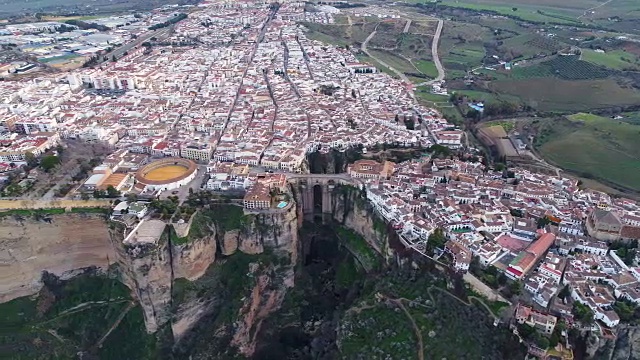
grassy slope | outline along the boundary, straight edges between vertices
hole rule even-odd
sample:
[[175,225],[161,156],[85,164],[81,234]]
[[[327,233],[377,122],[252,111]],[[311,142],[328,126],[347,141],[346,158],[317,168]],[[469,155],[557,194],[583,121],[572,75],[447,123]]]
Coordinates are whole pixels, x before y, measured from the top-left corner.
[[551,125],[552,132],[539,149],[543,156],[559,166],[581,173],[586,173],[624,186],[639,191],[640,187],[640,145],[638,138],[640,134],[640,126],[630,124],[617,120],[591,115],[580,114],[572,116],[566,123],[558,123]]
[[[0,305],[0,359],[73,359],[78,351],[91,351],[97,354],[100,359],[133,359],[152,358],[155,351],[155,338],[146,334],[142,312],[139,305],[131,309],[100,349],[92,348],[106,332],[128,305],[130,299],[129,290],[118,281],[99,276],[81,275],[66,282],[55,291],[59,295],[54,299],[41,294],[36,298],[22,297]],[[102,301],[71,312],[66,312],[82,303]],[[46,298],[53,302],[49,307]]]
[[[443,4],[448,6],[464,8],[475,10],[487,10],[494,11],[500,14],[518,17],[523,20],[537,22],[550,22],[566,24],[575,24],[579,22],[575,19],[580,13],[580,9],[567,9],[559,8],[554,3],[544,4],[537,2],[534,4],[528,1],[518,0],[515,1],[473,0],[460,1],[456,0],[444,0]],[[593,0],[573,0],[591,4]],[[591,7],[587,5],[582,10]],[[537,11],[544,11],[543,15]]]
[[365,359],[385,358],[384,354],[393,354],[393,359],[415,359],[419,342],[409,316],[400,309],[397,303],[393,304],[381,299],[383,297],[395,299],[404,298],[403,304],[419,329],[424,346],[424,359],[476,359],[480,353],[486,358],[497,359],[513,359],[522,357],[522,350],[506,328],[496,328],[491,325],[491,319],[483,308],[474,303],[469,306],[445,291],[446,283],[423,273],[414,276],[391,272],[372,280],[363,291],[358,303],[341,318],[339,334],[342,359]]
[[592,63],[616,70],[636,69],[639,67],[635,63],[637,60],[636,56],[619,50],[617,51],[612,51],[605,53],[599,53],[590,49],[582,49],[582,59]]

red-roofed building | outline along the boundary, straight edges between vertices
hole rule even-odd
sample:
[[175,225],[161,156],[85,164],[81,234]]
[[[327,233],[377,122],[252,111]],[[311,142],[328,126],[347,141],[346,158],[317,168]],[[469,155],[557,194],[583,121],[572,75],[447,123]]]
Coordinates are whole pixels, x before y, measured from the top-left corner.
[[528,247],[526,251],[535,255],[539,259],[551,246],[555,240],[555,235],[551,233],[546,233],[541,236]]
[[513,279],[520,279],[527,275],[527,274],[544,255],[555,240],[555,235],[550,233],[545,233],[530,245],[526,250],[521,252],[509,265],[506,271],[507,276]]

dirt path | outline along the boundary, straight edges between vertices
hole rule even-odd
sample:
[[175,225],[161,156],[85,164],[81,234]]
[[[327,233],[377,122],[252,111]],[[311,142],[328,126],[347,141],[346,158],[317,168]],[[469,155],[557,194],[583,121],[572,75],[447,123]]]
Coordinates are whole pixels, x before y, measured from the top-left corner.
[[94,301],[82,303],[66,310],[65,310],[53,318],[47,320],[34,326],[41,326],[48,323],[52,322],[60,318],[90,309],[96,306],[101,306],[111,304],[115,304],[125,302],[130,302],[130,300],[117,300],[113,301]]
[[[404,302],[409,302],[412,307],[421,307],[425,309],[430,309],[437,303],[432,293],[433,289],[439,291],[458,301],[465,306],[476,306],[471,302],[474,301],[484,307],[494,320],[496,322],[500,320],[500,317],[486,304],[484,299],[476,296],[468,296],[468,302],[462,299],[444,289],[432,285],[426,289],[426,291],[431,303],[427,305],[402,297],[396,298],[377,292],[375,296],[378,301],[382,300],[387,301],[399,307],[412,324],[413,330],[418,341],[418,360],[424,360],[425,347],[422,332],[418,326],[414,318],[405,305]],[[369,305],[363,304],[347,310],[347,313],[359,313],[365,310],[373,308],[380,304],[380,301],[376,304]]]
[[130,301],[126,308],[122,311],[116,320],[113,324],[102,337],[96,344],[95,346],[96,348],[100,348],[106,339],[111,333],[120,323],[126,315],[134,306],[135,305],[133,301]]
[[577,17],[578,20],[586,16],[592,11],[599,8],[604,6],[612,2],[614,0],[609,0],[605,2],[593,7],[586,10],[585,11],[583,14]]
[[370,57],[382,66],[387,68],[398,76],[403,82],[407,83],[411,83],[411,82],[404,73],[401,72],[391,66],[368,52],[367,47],[368,42],[375,36],[378,27],[380,23],[378,23],[374,29],[361,45],[361,49],[366,55]]
[[409,30],[410,26],[412,22],[412,20],[411,19],[407,19],[407,22],[403,30],[403,33],[407,33]]
[[409,319],[413,327],[413,331],[418,339],[418,360],[424,360],[424,341],[422,341],[422,334],[416,323],[416,321],[411,314],[407,309],[402,302],[404,300],[409,300],[404,298],[395,299],[382,294],[379,295],[383,298],[397,305],[404,313]]

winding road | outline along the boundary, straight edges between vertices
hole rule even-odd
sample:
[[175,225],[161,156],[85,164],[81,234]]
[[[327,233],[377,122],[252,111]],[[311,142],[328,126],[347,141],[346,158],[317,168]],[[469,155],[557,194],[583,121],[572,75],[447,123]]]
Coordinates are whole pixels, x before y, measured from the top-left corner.
[[[438,19],[438,23],[431,46],[432,58],[436,67],[438,74],[436,78],[416,85],[417,86],[427,86],[440,81],[444,80],[445,76],[444,68],[439,57],[438,51],[439,43],[443,28],[444,22],[442,19]],[[370,40],[375,36],[378,27],[380,23],[378,23],[374,29],[361,45],[361,51],[374,60],[382,66],[387,68],[398,76],[404,83],[412,83],[405,74],[399,71],[380,59],[369,53],[367,46]],[[412,20],[408,20],[405,26],[404,32],[407,32]],[[410,61],[412,65],[414,64]]]
[[440,60],[438,52],[439,42],[442,32],[444,21],[441,19],[439,19],[436,31],[432,43],[432,56],[433,60],[438,72],[438,76],[434,79],[420,84],[418,86],[426,85],[430,85],[436,82],[442,81],[445,77],[445,73],[444,68]]

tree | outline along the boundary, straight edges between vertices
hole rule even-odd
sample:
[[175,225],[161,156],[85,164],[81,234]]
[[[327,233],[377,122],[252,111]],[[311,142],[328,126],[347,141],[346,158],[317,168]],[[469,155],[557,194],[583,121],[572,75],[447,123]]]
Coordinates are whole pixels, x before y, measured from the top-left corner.
[[40,163],[40,165],[45,172],[48,172],[54,168],[60,163],[60,159],[57,156],[53,155],[48,155],[44,157],[43,157]]
[[616,301],[613,306],[614,311],[619,315],[621,321],[626,322],[630,322],[635,319],[634,318],[635,312],[635,308],[633,305],[629,304],[624,301]]
[[540,229],[544,228],[545,227],[552,222],[551,221],[551,220],[545,216],[543,217],[538,219],[537,222],[537,228]]
[[546,337],[542,336],[538,336],[536,339],[536,345],[542,349],[545,349],[549,348],[550,342]]
[[112,198],[119,197],[121,193],[116,188],[111,185],[109,185],[106,189],[106,191],[107,197]]
[[440,228],[438,228],[430,235],[427,241],[428,246],[432,249],[439,248],[444,248],[444,246],[447,240],[443,230]]
[[475,109],[469,109],[466,114],[466,117],[471,119],[475,119],[477,120],[481,118],[482,113],[479,111]]
[[570,292],[569,285],[567,285],[559,292],[558,297],[564,300],[569,296],[570,296]]
[[591,309],[588,307],[576,301],[573,306],[572,312],[576,319],[580,321],[585,324],[591,324],[594,320],[594,315]]
[[26,152],[25,155],[25,159],[29,168],[34,168],[38,165],[38,161],[34,154],[31,152]]
[[518,295],[522,293],[522,287],[520,282],[518,281],[513,281],[509,286],[510,292],[515,295]]
[[408,130],[414,130],[415,128],[415,123],[413,119],[411,118],[406,118],[405,116],[404,123],[405,125]]
[[64,151],[64,147],[60,144],[59,143],[56,147],[56,151],[58,155],[61,155]]
[[504,286],[508,281],[508,277],[502,272],[500,272],[497,277],[497,281],[500,286]]
[[138,198],[137,194],[133,193],[128,193],[126,196],[127,202],[130,203],[135,202],[139,199]]

